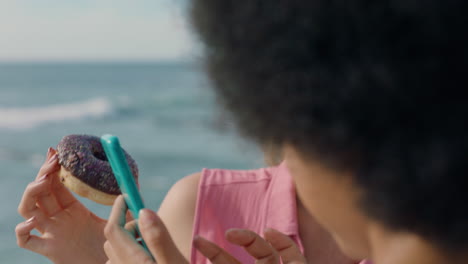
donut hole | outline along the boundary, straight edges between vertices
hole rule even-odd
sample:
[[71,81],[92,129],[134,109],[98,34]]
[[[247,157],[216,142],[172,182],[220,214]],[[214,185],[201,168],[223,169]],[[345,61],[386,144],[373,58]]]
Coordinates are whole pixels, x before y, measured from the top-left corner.
[[98,159],[102,161],[108,161],[108,160],[104,152],[95,151],[94,153],[93,151],[93,156]]

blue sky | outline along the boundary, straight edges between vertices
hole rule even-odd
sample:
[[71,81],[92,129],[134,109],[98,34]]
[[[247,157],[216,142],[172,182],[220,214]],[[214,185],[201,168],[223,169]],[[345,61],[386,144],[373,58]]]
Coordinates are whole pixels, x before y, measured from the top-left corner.
[[0,61],[38,61],[61,60],[176,60],[193,57],[195,50],[194,39],[189,30],[185,17],[184,0],[0,0]]

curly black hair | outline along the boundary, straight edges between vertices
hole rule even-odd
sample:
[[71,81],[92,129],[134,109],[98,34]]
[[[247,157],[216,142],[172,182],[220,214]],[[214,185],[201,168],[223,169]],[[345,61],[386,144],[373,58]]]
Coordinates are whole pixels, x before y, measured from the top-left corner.
[[218,97],[230,112],[242,133],[262,144],[291,144],[302,153],[318,158],[326,164],[340,170],[352,170],[357,185],[364,190],[363,207],[366,213],[391,228],[413,232],[448,248],[466,248],[468,243],[468,106],[464,89],[468,88],[468,0],[396,0],[378,1],[362,0],[344,1],[316,0],[192,0],[190,12],[192,24],[204,44],[207,69]]

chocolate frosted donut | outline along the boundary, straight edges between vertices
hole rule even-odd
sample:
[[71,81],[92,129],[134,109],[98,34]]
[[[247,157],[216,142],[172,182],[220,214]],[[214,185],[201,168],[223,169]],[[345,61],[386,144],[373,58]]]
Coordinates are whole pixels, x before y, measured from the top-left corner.
[[[59,174],[61,182],[70,189],[81,196],[88,198],[98,203],[108,205],[112,205],[116,197],[121,193],[109,163],[102,147],[99,137],[87,135],[67,135],[59,143],[57,147],[59,163],[61,167]],[[124,149],[125,154],[136,183],[138,184],[138,169],[135,162],[128,153]]]

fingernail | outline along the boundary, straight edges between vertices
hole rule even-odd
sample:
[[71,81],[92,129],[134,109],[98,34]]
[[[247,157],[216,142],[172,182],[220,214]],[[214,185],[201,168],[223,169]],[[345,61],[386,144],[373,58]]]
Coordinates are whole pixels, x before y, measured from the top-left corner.
[[266,228],[262,230],[264,231],[262,233],[264,237],[267,233],[271,232],[272,229],[270,228]]
[[230,228],[232,229],[228,229],[226,232],[226,233],[230,232],[229,233],[238,235],[241,234],[245,234],[249,232],[246,232],[246,230],[238,228]]
[[157,220],[157,216],[152,212],[147,209],[144,209],[140,210],[139,216],[141,223],[142,227],[149,227],[153,225],[156,221]]
[[46,156],[48,160],[50,157],[50,156],[52,148],[50,147],[49,146],[47,153],[47,156]]
[[34,216],[30,218],[25,222],[25,224],[29,224],[33,222],[34,221],[36,217]]
[[42,176],[35,181],[37,182],[42,182],[46,180],[48,176],[48,174],[46,174]]
[[197,234],[195,236],[194,234],[193,241],[193,242],[200,243],[207,243],[211,242],[207,239]]
[[48,162],[50,164],[56,161],[58,157],[58,154],[54,154],[50,159]]

